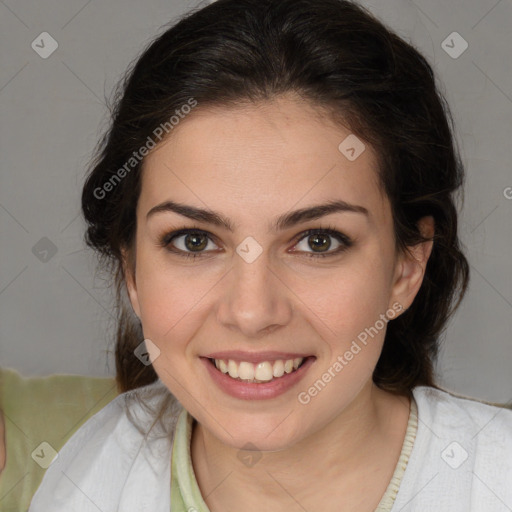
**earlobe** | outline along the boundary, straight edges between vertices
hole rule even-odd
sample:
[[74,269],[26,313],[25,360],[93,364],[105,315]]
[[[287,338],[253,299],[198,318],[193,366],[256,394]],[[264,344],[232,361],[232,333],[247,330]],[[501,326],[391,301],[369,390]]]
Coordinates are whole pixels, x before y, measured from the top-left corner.
[[135,266],[129,253],[124,249],[121,250],[123,261],[123,273],[125,284],[132,307],[136,315],[140,320],[140,309],[137,292],[135,270]]
[[418,227],[422,235],[430,240],[409,247],[404,254],[400,255],[400,260],[396,268],[397,270],[394,283],[391,303],[396,301],[400,303],[404,309],[408,309],[412,303],[420,288],[424,277],[427,264],[433,248],[434,224],[434,220],[432,216],[428,216],[418,220]]

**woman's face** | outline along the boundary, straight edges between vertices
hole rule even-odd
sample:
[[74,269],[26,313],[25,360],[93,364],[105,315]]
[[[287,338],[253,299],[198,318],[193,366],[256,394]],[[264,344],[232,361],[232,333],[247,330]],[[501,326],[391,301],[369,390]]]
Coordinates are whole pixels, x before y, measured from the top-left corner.
[[[409,306],[422,281],[413,264],[396,255],[390,204],[378,188],[376,155],[368,144],[364,149],[349,131],[331,123],[310,105],[290,96],[256,106],[202,110],[200,105],[145,159],[137,215],[135,282],[127,280],[131,302],[142,323],[145,338],[151,340],[150,352],[155,370],[167,387],[205,428],[223,442],[239,449],[249,443],[263,450],[282,449],[310,436],[335,419],[372,386],[371,377],[381,351],[387,320]],[[170,202],[210,213],[192,219],[169,208]],[[331,202],[344,202],[346,208],[308,215],[308,211]],[[233,377],[216,368],[209,358],[224,359]],[[292,359],[304,358],[303,366],[289,373]],[[173,232],[189,228],[193,234],[181,234],[170,241]],[[262,382],[245,383],[236,374],[247,380],[254,377]],[[309,229],[319,230],[307,236]]]

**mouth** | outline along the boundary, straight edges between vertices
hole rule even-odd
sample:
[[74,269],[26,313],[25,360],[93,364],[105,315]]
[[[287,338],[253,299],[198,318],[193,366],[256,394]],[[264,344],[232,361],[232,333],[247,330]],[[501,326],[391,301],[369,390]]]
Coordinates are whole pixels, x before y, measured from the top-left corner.
[[308,356],[296,354],[273,353],[264,353],[254,354],[230,351],[222,353],[211,354],[200,357],[212,384],[224,393],[238,399],[251,401],[258,400],[273,399],[293,389],[305,376],[316,360],[316,356]]
[[316,356],[305,353],[264,350],[256,351],[226,350],[213,352],[199,356],[208,377],[208,386],[213,383],[215,388],[232,397],[244,400],[256,400],[273,399],[293,389],[306,375],[316,360]]
[[313,356],[283,359],[272,359],[256,362],[247,361],[223,358],[207,358],[210,363],[220,372],[236,381],[248,383],[268,383],[282,378],[287,375],[295,372],[305,364],[307,360],[313,358]]

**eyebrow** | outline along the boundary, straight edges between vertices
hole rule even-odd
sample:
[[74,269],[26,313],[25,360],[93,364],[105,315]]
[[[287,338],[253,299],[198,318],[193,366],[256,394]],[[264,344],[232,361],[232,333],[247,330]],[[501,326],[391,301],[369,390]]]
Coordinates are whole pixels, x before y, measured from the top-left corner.
[[[296,225],[310,220],[314,220],[330,214],[342,212],[350,212],[362,214],[368,217],[369,213],[367,209],[361,206],[350,204],[341,200],[333,200],[326,203],[312,206],[283,214],[275,219],[269,226],[269,231],[275,232],[287,229]],[[173,212],[193,220],[200,222],[212,224],[226,229],[232,233],[234,230],[234,225],[230,220],[220,214],[213,211],[179,203],[168,200],[152,208],[146,215],[146,220],[157,213],[168,212]]]

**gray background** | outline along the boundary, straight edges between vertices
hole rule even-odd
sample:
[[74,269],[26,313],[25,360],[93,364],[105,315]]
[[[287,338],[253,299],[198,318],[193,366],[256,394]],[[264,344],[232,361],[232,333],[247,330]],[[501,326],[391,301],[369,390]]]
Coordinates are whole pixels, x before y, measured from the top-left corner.
[[[194,1],[77,0],[0,0],[0,137],[1,171],[0,212],[2,253],[0,275],[1,340],[0,365],[16,369],[25,376],[65,373],[98,376],[114,376],[113,351],[114,319],[112,297],[101,276],[95,270],[95,257],[82,243],[84,224],[79,214],[81,186],[94,145],[109,121],[105,104],[122,72],[150,40],[162,31],[162,25],[197,5]],[[434,66],[457,123],[459,144],[467,170],[466,197],[460,220],[460,234],[471,264],[472,279],[468,294],[447,329],[438,367],[440,385],[464,395],[500,402],[512,400],[512,314],[511,230],[512,198],[512,138],[511,0],[440,1],[436,0],[362,2],[393,29],[420,49]],[[30,45],[43,32],[48,32],[59,44],[55,52],[44,60]],[[443,42],[459,51],[462,42],[447,36],[457,31],[470,46],[455,59],[443,49]]]

